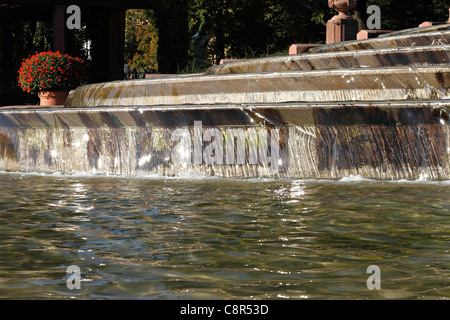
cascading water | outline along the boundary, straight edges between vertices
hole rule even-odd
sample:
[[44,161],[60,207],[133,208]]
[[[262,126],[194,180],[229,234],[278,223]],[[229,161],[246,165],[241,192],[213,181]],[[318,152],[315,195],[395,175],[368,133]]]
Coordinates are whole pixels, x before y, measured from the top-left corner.
[[68,98],[65,108],[55,109],[0,110],[0,169],[10,171],[114,174],[121,175],[157,174],[170,176],[192,171],[202,174],[227,177],[247,177],[340,178],[352,175],[380,179],[416,179],[425,175],[429,180],[450,179],[449,88],[450,55],[448,49],[450,26],[441,26],[410,30],[374,39],[346,42],[314,48],[311,53],[286,57],[256,59],[213,67],[204,74],[176,76],[149,80],[123,81],[88,85],[79,88]]

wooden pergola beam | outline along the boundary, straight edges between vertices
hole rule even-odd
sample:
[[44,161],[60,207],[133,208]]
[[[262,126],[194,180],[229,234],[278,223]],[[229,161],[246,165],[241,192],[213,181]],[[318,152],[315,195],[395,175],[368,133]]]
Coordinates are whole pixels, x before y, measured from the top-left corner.
[[152,9],[155,5],[155,1],[149,0],[133,0],[121,1],[99,0],[92,1],[86,0],[39,0],[38,2],[35,0],[0,0],[0,6],[4,4],[7,5],[47,5],[58,5],[65,6],[74,5],[92,7],[122,8],[131,9]]
[[59,51],[65,54],[65,12],[66,6],[55,5],[52,10],[53,24],[53,51]]

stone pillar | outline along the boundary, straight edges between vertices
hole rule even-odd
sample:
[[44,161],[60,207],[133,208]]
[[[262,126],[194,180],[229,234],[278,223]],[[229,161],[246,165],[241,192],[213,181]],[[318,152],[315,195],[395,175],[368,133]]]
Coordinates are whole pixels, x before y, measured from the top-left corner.
[[59,51],[65,54],[65,14],[66,6],[53,6],[53,51]]
[[349,10],[355,9],[357,4],[357,0],[328,0],[329,7],[333,8],[339,12],[339,14],[335,16],[327,22],[326,43],[332,43],[351,40],[356,40],[356,36],[358,32],[358,24],[357,20],[350,16],[345,13]]
[[1,36],[0,34],[1,40],[0,46],[1,54],[1,66],[0,89],[0,94],[6,92],[10,89],[12,80],[12,76],[10,64],[12,59],[11,47],[9,44],[12,40],[11,29],[8,21],[2,21],[0,24]]
[[126,10],[122,9],[110,11],[109,20],[109,60],[110,76],[110,80],[123,80],[124,76],[124,58],[125,36],[125,24]]

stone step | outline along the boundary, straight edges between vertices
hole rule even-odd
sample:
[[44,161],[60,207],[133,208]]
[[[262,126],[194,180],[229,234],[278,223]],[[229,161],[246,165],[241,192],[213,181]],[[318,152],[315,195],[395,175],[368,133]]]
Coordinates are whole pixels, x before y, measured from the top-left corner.
[[414,66],[437,65],[450,65],[450,52],[447,47],[435,46],[370,50],[316,53],[307,53],[299,55],[254,59],[241,62],[231,62],[227,64],[214,66],[208,69],[206,74],[258,73],[263,72],[276,72],[289,71],[312,70],[325,70],[355,68],[374,68],[391,67]]
[[329,44],[323,46],[312,48],[311,51],[316,53],[323,52],[353,51],[356,50],[381,49],[395,48],[428,46],[433,45],[440,46],[438,45],[446,46],[450,45],[450,24],[443,30],[427,32],[415,29],[409,32],[397,34],[388,34],[382,37],[375,38],[371,39],[347,41]]
[[257,73],[214,75],[188,75],[155,79],[131,81],[120,81],[87,85],[78,88],[67,98],[66,107],[126,106],[193,105],[272,103],[295,102],[331,102],[421,100],[440,99],[449,96],[450,78],[450,65],[441,66],[378,68],[278,72],[272,73]]
[[61,108],[51,109],[2,109],[0,115],[0,128],[7,128],[60,128],[116,128],[145,127],[143,128],[193,126],[195,121],[202,121],[205,126],[238,126],[277,127],[307,125],[367,125],[371,124],[400,125],[410,125],[427,124],[450,125],[450,99],[443,100],[417,101],[370,101],[335,103],[304,103],[242,104],[165,106],[106,107]]

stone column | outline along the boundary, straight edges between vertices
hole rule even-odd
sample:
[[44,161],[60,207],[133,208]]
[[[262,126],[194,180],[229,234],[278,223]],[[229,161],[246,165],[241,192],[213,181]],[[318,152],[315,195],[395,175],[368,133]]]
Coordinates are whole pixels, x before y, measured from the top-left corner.
[[358,24],[357,20],[350,16],[345,13],[351,9],[355,9],[357,5],[357,0],[328,0],[329,7],[333,8],[339,12],[339,14],[335,16],[327,22],[326,43],[332,43],[351,40],[356,40],[356,36],[358,32]]
[[124,58],[125,36],[125,22],[126,10],[122,9],[118,9],[116,10],[112,10],[109,17],[109,56],[110,80],[123,80],[124,76],[123,69],[124,71]]
[[[9,44],[12,40],[11,29],[8,21],[1,21],[0,24],[1,36],[0,34],[1,40],[0,48],[1,50],[1,66],[0,89],[0,94],[7,92],[10,90],[12,83],[12,74],[10,65],[12,58],[11,46]],[[2,103],[0,100],[0,105]]]
[[59,51],[65,54],[65,14],[66,6],[53,6],[53,27],[52,25],[53,31],[53,51]]

